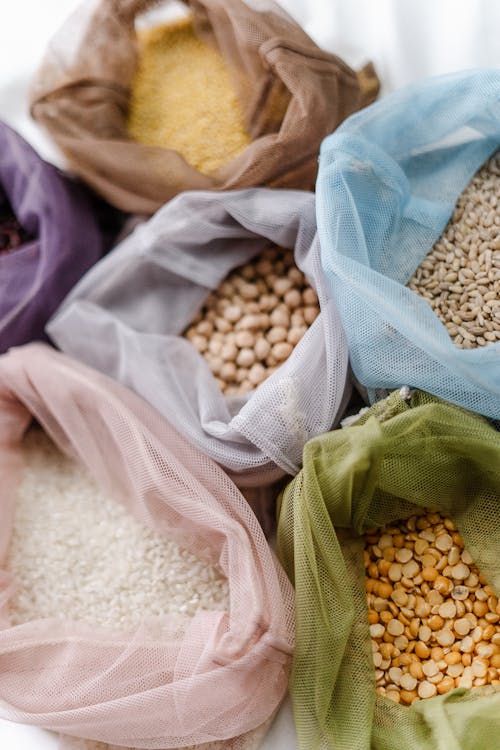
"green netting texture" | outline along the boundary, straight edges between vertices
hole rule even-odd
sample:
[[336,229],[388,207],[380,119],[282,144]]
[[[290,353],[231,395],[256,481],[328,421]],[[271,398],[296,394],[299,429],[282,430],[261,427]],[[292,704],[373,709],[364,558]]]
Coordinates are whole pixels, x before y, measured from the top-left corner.
[[460,688],[406,707],[376,693],[364,583],[363,532],[412,515],[418,507],[429,507],[453,518],[475,563],[498,594],[500,586],[500,434],[483,418],[418,391],[406,399],[397,392],[375,405],[351,427],[328,433],[305,444],[303,469],[281,494],[279,508],[278,553],[296,589],[296,647],[290,684],[301,750],[490,750],[500,747],[500,691],[496,685],[470,690]]

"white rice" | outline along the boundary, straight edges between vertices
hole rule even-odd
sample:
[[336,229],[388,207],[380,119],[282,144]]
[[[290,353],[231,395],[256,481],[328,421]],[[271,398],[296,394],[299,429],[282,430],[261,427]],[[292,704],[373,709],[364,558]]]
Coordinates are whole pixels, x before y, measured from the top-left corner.
[[19,491],[13,533],[6,565],[16,578],[17,588],[10,602],[11,624],[16,625],[40,618],[52,617],[77,620],[96,625],[121,626],[135,625],[146,617],[180,613],[194,615],[198,609],[222,610],[228,608],[228,583],[220,572],[171,541],[146,528],[116,501],[104,495],[84,468],[61,454],[42,430],[32,428],[24,440],[27,465]]

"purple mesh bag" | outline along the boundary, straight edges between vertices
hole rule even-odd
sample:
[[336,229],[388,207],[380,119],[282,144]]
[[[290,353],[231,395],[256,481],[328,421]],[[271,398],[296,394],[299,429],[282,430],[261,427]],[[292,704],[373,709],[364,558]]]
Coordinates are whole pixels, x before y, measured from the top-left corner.
[[90,195],[87,190],[53,166],[43,161],[20,136],[0,121],[0,351],[38,339],[46,339],[44,328],[46,322],[75,283],[103,255],[105,242]]

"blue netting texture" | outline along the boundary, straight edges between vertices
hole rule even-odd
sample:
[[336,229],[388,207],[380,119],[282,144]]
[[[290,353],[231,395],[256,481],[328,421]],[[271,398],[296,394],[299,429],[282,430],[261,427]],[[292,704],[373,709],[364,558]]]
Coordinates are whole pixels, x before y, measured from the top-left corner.
[[446,329],[425,300],[405,286],[445,228],[459,196],[478,169],[500,146],[500,70],[475,70],[427,79],[396,92],[346,120],[322,145],[317,186],[317,216],[322,263],[347,334],[353,371],[373,399],[377,389],[398,387],[404,384],[423,389],[452,402],[498,420],[500,416],[500,342],[476,349],[459,349],[452,341]]

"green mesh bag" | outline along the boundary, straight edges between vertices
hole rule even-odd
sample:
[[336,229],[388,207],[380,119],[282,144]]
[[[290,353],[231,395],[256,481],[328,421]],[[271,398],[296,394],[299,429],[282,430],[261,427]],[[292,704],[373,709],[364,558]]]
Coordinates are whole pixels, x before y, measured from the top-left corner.
[[414,515],[417,505],[440,511],[454,520],[475,563],[497,593],[500,589],[500,434],[483,418],[420,392],[409,395],[402,391],[373,406],[353,426],[313,439],[305,445],[302,472],[286,487],[279,500],[278,552],[296,590],[296,647],[290,684],[301,750],[490,750],[500,747],[500,685],[468,690],[460,687],[446,694],[404,706],[376,693],[364,584],[363,537],[366,530]]

